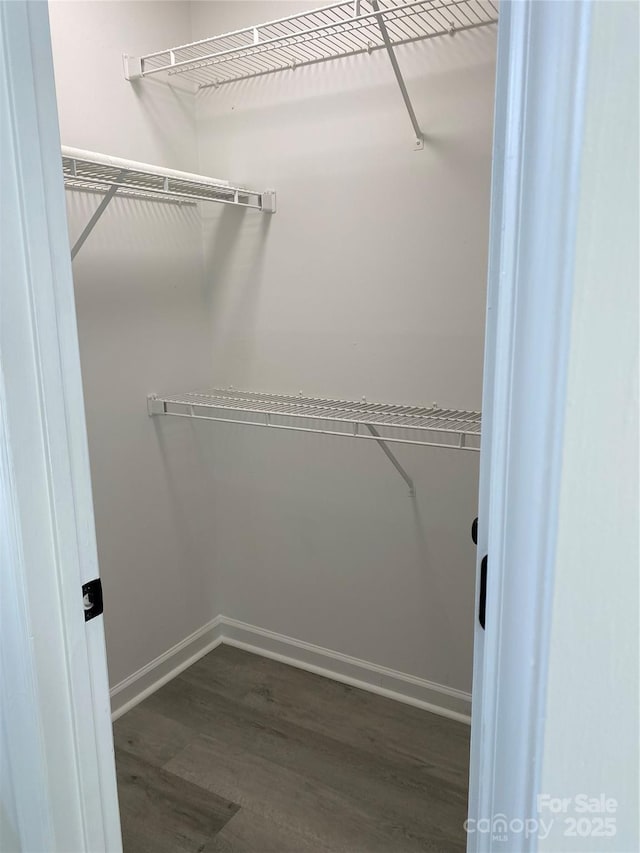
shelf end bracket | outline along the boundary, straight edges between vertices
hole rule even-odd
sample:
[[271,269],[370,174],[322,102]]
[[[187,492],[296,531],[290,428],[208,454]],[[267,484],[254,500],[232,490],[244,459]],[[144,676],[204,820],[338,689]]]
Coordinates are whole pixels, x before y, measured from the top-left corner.
[[127,55],[128,54],[123,54],[122,60],[123,58],[124,78],[129,81],[139,79],[143,76],[142,71],[142,62],[141,58]]
[[377,443],[403,479],[409,488],[409,495],[413,498],[416,494],[414,482],[402,466],[390,449],[375,427],[369,424],[364,424],[370,433],[375,439]]
[[261,208],[262,212],[269,213],[276,213],[276,194],[274,190],[267,190],[261,194]]
[[165,402],[161,400],[154,394],[147,395],[147,411],[149,416],[165,414],[166,412]]
[[384,18],[383,12],[380,11],[378,0],[371,0],[371,5],[375,13],[378,24],[386,50],[394,72],[406,108],[414,131],[415,139],[414,150],[422,150],[424,147],[424,136],[419,124],[401,71],[394,51]]

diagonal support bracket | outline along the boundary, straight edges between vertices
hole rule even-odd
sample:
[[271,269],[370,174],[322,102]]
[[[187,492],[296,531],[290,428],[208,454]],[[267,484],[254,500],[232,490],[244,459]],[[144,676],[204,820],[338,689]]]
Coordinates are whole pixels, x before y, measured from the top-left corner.
[[[117,182],[111,185],[92,216],[73,246],[71,252],[71,258],[74,259],[112,199],[119,189]],[[119,182],[126,172],[123,170],[115,180]]]
[[414,483],[412,479],[399,462],[375,427],[369,424],[364,424],[372,436],[373,436],[380,447],[409,487],[409,495],[413,498],[416,494]]
[[415,135],[415,150],[422,150],[424,147],[424,137],[419,124],[394,51],[384,18],[383,12],[380,11],[378,0],[371,0],[371,6],[376,13],[376,17],[383,41],[405,104]]

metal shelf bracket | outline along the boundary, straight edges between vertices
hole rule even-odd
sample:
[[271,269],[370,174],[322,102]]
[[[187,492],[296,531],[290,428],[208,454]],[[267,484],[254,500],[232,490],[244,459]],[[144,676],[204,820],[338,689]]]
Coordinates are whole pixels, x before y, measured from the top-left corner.
[[424,135],[419,124],[401,71],[398,63],[382,12],[380,10],[378,0],[371,0],[371,6],[376,14],[376,18],[387,53],[397,81],[400,91],[412,125],[415,137],[414,150],[420,150],[424,149]]
[[[108,206],[110,202],[117,192],[119,188],[118,184],[114,183],[109,188],[97,208],[73,246],[71,252],[71,258],[73,260]],[[124,175],[122,171],[115,180],[120,181]]]
[[409,488],[409,494],[413,499],[416,495],[414,482],[389,448],[386,442],[381,438],[380,434],[375,427],[369,424],[365,424],[366,428],[375,439],[379,446],[403,479]]

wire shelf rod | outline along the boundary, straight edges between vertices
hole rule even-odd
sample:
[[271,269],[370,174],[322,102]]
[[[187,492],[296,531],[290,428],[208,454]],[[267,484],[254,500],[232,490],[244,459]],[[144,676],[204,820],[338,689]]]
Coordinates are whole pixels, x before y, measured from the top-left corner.
[[304,427],[285,424],[270,423],[196,414],[167,411],[153,411],[151,415],[158,415],[162,414],[177,417],[231,424],[263,427],[316,434],[362,439],[370,441],[378,441],[383,440],[388,443],[394,443],[425,447],[439,447],[447,449],[459,449],[475,452],[479,451],[479,447],[463,445],[459,442],[446,442],[387,437],[381,439],[375,436],[352,432]]
[[449,424],[460,425],[452,431],[458,432],[462,429],[479,434],[481,413],[442,409],[435,406],[428,408],[413,406],[346,401],[264,394],[256,392],[240,392],[229,389],[210,393],[190,394],[163,398],[170,403],[181,404],[189,402],[202,407],[237,409],[258,414],[268,411],[272,414],[304,417],[329,418],[345,422],[375,423],[393,427],[430,428],[448,431]]
[[320,398],[241,391],[231,388],[159,397],[151,394],[147,399],[148,415],[164,415],[223,423],[363,439],[376,442],[407,485],[411,496],[415,497],[414,482],[388,445],[397,444],[438,447],[477,452],[480,448],[481,416],[479,412],[442,409],[435,404],[429,408],[400,404],[329,400]]
[[104,197],[72,248],[72,259],[76,256],[81,247],[115,195],[119,193],[125,197],[133,197],[148,201],[195,204],[199,202],[211,202],[258,210],[267,213],[275,213],[275,192],[267,190],[261,191],[233,185],[227,181],[138,162],[99,153],[63,146],[61,151],[64,181],[67,188],[85,191],[105,193]]
[[[373,11],[353,18],[333,20],[329,22],[325,21],[313,27],[293,32],[286,32],[261,41],[231,46],[221,51],[209,54],[200,55],[200,60],[217,60],[224,61],[224,57],[238,50],[252,50],[256,52],[262,52],[274,46],[282,39],[291,40],[309,39],[314,36],[322,38],[321,33],[326,30],[334,30],[327,34],[333,37],[341,34],[335,31],[336,26],[343,28],[351,25],[352,29],[361,28],[374,21],[381,12]],[[416,7],[423,8],[433,0],[414,0],[397,7],[387,7],[382,10],[382,14],[394,15],[393,21]],[[181,50],[191,50],[197,46],[227,39],[231,35],[245,33],[256,28],[246,28],[235,33],[218,36],[172,49],[174,54]],[[344,7],[351,4],[339,3],[330,7],[264,24],[260,28],[273,27],[288,21],[322,14],[328,8]],[[181,67],[189,65],[189,58],[178,62],[169,63],[172,71],[178,74]],[[143,62],[167,55],[170,51],[164,50],[142,57]],[[142,76],[159,72],[165,69],[163,65],[142,72]],[[470,0],[449,0],[446,9],[455,6],[457,2],[466,3]]]
[[[202,418],[212,417],[206,410],[214,409],[232,412],[237,415],[258,416],[268,415],[278,418],[291,418],[296,420],[327,421],[344,424],[381,427],[392,430],[428,431],[459,436],[463,433],[478,440],[482,423],[480,413],[454,410],[435,407],[427,408],[382,404],[324,400],[317,398],[283,397],[276,395],[227,391],[221,389],[218,393],[192,393],[149,398],[153,413],[174,414],[167,407],[194,407],[202,411]],[[396,435],[395,439],[402,442],[402,437]],[[468,449],[478,449],[474,445]]]
[[[282,64],[271,67],[267,67],[250,74],[239,75],[226,79],[222,78],[200,83],[198,89],[214,88],[235,82],[265,76],[279,71],[323,63],[334,57],[320,56],[317,58],[303,62]],[[341,53],[339,58],[348,58],[365,53],[369,54],[384,49],[384,44],[378,44],[359,48],[348,53]],[[405,39],[401,41],[394,41],[394,47],[409,44],[441,36],[443,32],[434,32],[434,33]],[[469,26],[456,28],[456,32],[477,28],[479,25],[474,24]],[[190,77],[195,75],[199,68],[195,67],[188,72]]]
[[181,200],[195,204],[199,201],[208,201],[262,210],[262,204],[258,201],[252,202],[243,200],[250,196],[259,196],[260,194],[245,190],[237,190],[230,187],[224,189],[225,198],[206,193],[202,191],[179,191],[169,190],[113,180],[93,178],[90,186],[86,188],[85,184],[90,182],[73,178],[65,179],[65,187],[75,189],[86,189],[104,192],[113,186],[118,191],[118,195],[125,196],[121,190],[125,190],[139,198],[149,201],[176,201]]
[[[325,11],[347,5],[343,2],[337,2],[302,14],[296,13],[275,20],[263,25],[246,27],[217,36],[207,38],[184,44],[172,49],[175,52],[199,47],[200,45],[209,44],[214,41],[244,35],[250,32],[253,33],[255,29],[265,26],[285,23],[296,20],[319,11]],[[167,54],[167,49],[145,55],[142,59],[151,59]]]
[[434,36],[496,23],[498,15],[496,3],[491,0],[381,0],[378,11],[371,0],[349,0],[313,10],[145,55],[139,58],[125,57],[125,74],[130,80],[164,72],[191,76],[198,86],[217,85],[281,70],[296,65],[323,61],[385,47],[379,24],[384,23],[393,46]]

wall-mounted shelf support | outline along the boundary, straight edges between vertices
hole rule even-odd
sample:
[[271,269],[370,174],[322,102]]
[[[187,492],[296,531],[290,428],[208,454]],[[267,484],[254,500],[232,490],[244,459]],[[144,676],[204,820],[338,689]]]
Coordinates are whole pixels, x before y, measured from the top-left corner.
[[276,193],[270,190],[260,191],[232,185],[227,181],[151,165],[93,152],[62,146],[62,157],[65,188],[91,192],[104,193],[104,197],[72,248],[72,259],[75,257],[115,195],[149,201],[193,205],[199,202],[206,201],[253,209],[266,213],[274,213],[276,209]]
[[383,15],[380,11],[378,0],[371,0],[371,6],[377,14],[376,17],[387,53],[393,70],[414,131],[415,141],[414,150],[420,150],[424,149],[424,136],[419,124],[401,71],[392,44]]
[[408,486],[411,496],[415,496],[415,487],[412,479],[391,451],[389,444],[398,443],[474,451],[480,451],[481,417],[480,412],[441,409],[435,404],[430,407],[361,402],[354,402],[240,391],[232,389],[215,389],[206,392],[159,396],[151,395],[146,399],[149,416],[166,415],[229,423],[364,439],[377,443]]
[[364,424],[380,447],[409,488],[409,493],[411,497],[415,497],[416,493],[413,480],[408,474],[390,449],[385,441],[380,436],[380,434],[372,424]]
[[106,194],[73,246],[71,252],[71,258],[74,259],[82,246],[95,226],[119,188],[118,184],[114,183],[107,190]]

